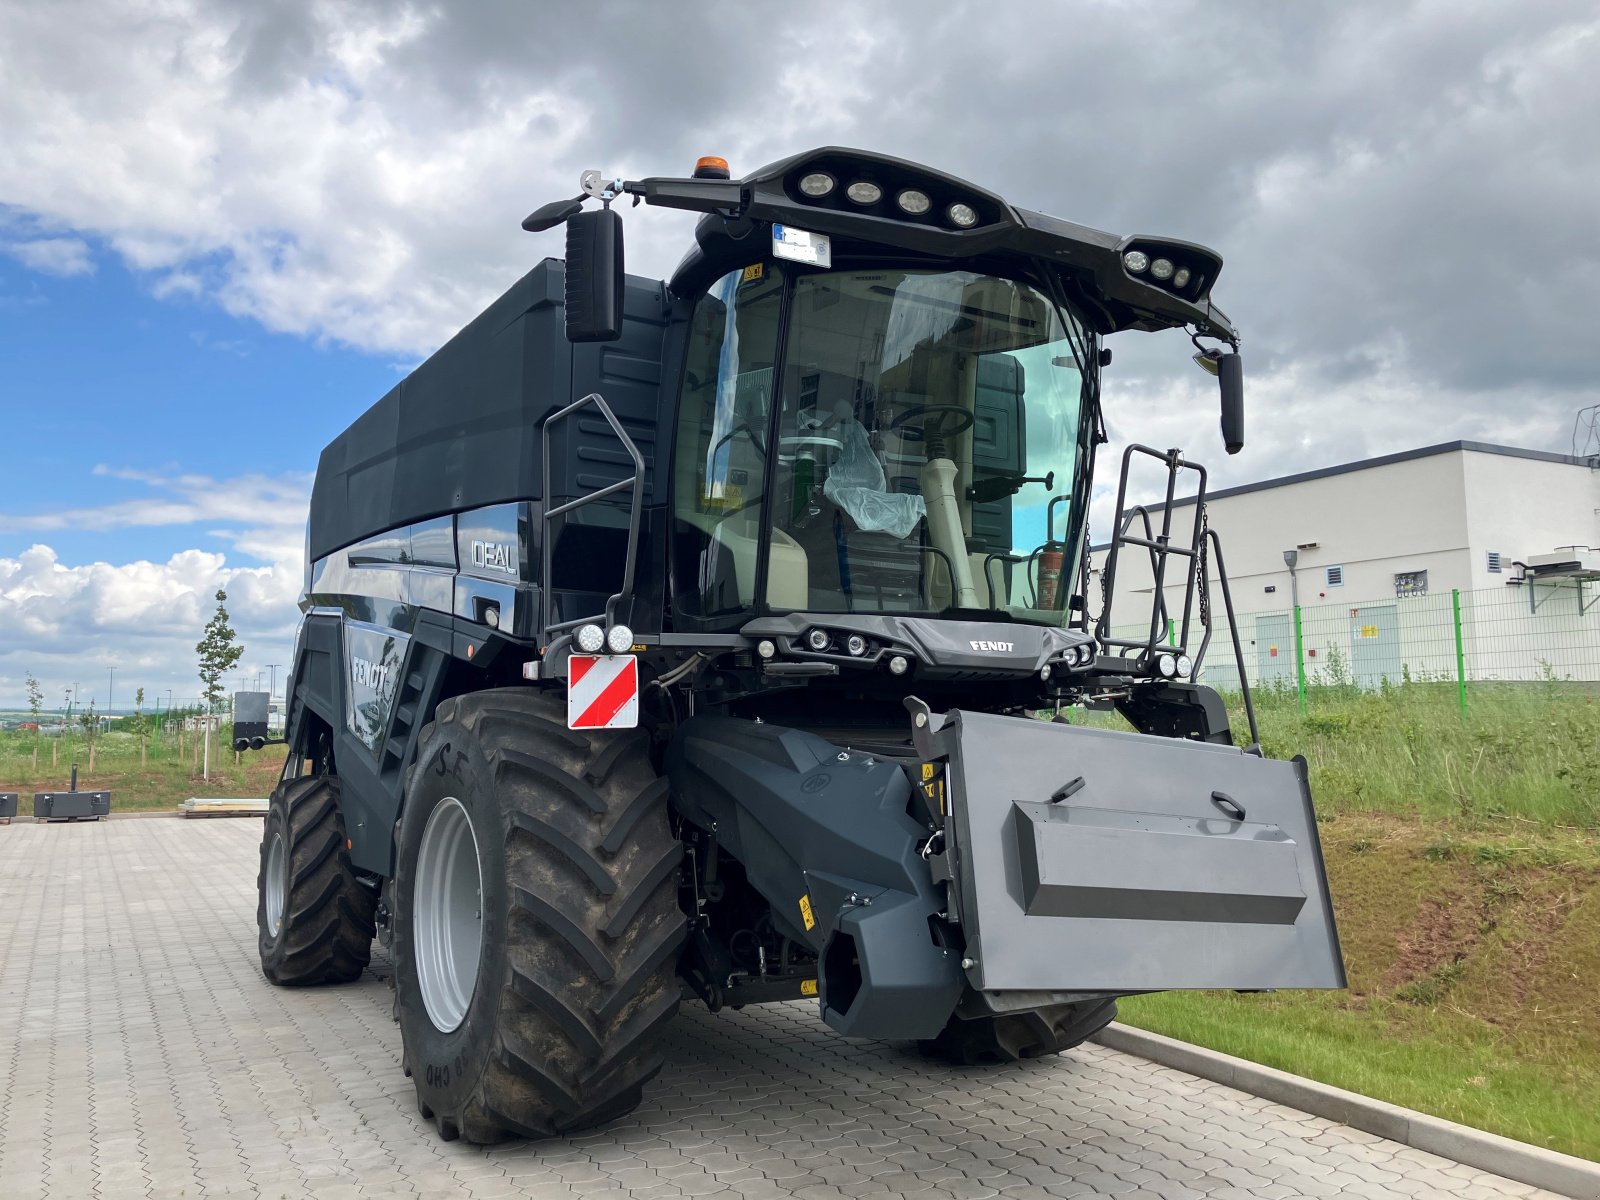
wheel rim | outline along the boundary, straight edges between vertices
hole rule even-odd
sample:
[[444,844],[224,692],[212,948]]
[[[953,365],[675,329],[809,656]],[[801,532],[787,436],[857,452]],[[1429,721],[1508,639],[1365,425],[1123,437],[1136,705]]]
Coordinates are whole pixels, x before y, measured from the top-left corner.
[[288,858],[282,832],[275,832],[269,845],[266,869],[266,916],[269,933],[275,938],[280,931],[284,912],[287,889],[287,872]]
[[459,1027],[464,1019],[474,991],[481,954],[482,932],[482,882],[475,832],[467,812],[457,798],[447,797],[431,812],[421,837],[413,902],[413,941],[421,996],[429,1018],[437,1029],[448,1034]]

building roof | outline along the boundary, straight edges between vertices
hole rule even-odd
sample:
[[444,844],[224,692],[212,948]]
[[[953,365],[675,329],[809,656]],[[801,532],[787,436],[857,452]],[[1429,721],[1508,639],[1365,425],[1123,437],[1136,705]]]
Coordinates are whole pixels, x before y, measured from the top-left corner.
[[[1265,490],[1453,452],[1466,451],[1577,466],[1600,466],[1600,462],[1559,453],[1506,446],[1467,440],[1458,440],[1396,453],[1372,457],[1337,465],[1207,492],[1208,501]],[[1197,497],[1191,496],[1174,499],[1173,506],[1178,507],[1194,503]],[[1161,508],[1160,502],[1146,506],[1152,509]]]

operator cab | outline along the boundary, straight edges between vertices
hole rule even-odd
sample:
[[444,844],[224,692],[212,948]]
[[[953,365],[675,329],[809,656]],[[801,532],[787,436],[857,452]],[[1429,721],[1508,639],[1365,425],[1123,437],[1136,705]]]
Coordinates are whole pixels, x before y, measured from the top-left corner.
[[1067,599],[1079,542],[1093,428],[1093,334],[1036,282],[939,264],[818,268],[760,260],[724,273],[697,301],[689,321],[674,451],[673,617],[693,628],[736,627],[755,613],[876,614],[1064,626],[1072,613]]

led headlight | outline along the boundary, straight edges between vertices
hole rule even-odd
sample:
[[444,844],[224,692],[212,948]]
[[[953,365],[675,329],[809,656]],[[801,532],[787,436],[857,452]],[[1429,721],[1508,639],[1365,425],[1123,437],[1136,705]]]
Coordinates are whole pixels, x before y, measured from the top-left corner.
[[849,185],[846,190],[846,194],[853,202],[864,205],[876,204],[882,197],[882,189],[876,184],[864,181],[858,181]]
[[1152,276],[1159,280],[1166,281],[1172,277],[1175,269],[1173,264],[1170,260],[1163,258],[1157,258],[1151,263],[1150,270]]
[[760,657],[765,660],[773,658],[776,653],[776,647],[774,642],[769,639],[762,639],[757,646],[757,652]]
[[807,644],[812,651],[820,653],[828,649],[830,640],[827,631],[820,629],[811,629],[806,637]]
[[1186,267],[1178,268],[1172,279],[1173,286],[1180,289],[1187,286],[1191,277],[1191,271]]
[[801,177],[798,186],[801,193],[812,198],[821,198],[830,194],[836,186],[836,182],[832,176],[824,172],[814,172]]
[[1187,678],[1192,675],[1193,667],[1193,661],[1191,657],[1185,654],[1177,656],[1176,669],[1178,676]]
[[947,215],[951,223],[961,228],[970,228],[976,224],[978,220],[977,212],[970,206],[959,202],[948,206]]
[[1095,651],[1093,646],[1089,644],[1079,645],[1076,652],[1079,666],[1086,666],[1092,663],[1095,657]]
[[600,626],[593,624],[585,624],[577,629],[575,639],[580,650],[586,653],[598,653],[605,644],[605,635]]
[[1147,270],[1150,264],[1148,255],[1141,251],[1135,250],[1130,250],[1123,255],[1123,262],[1125,267],[1130,273],[1137,274],[1142,273]]
[[913,189],[907,189],[900,192],[897,197],[897,204],[905,212],[911,215],[921,215],[927,213],[931,207],[931,201],[927,194],[919,190]]
[[1046,663],[1040,669],[1040,678],[1042,682],[1048,682],[1053,672],[1051,664]]
[[1156,660],[1156,666],[1160,675],[1166,678],[1173,678],[1177,672],[1177,661],[1175,657],[1169,654],[1160,654]]
[[866,654],[868,646],[866,639],[861,634],[851,634],[847,639],[845,645],[847,652],[852,656],[859,657]]
[[906,673],[909,668],[909,661],[904,655],[894,655],[889,659],[888,666],[891,673],[898,676]]
[[633,635],[630,628],[621,624],[611,627],[607,635],[606,643],[611,652],[615,654],[621,654],[627,652],[633,644]]

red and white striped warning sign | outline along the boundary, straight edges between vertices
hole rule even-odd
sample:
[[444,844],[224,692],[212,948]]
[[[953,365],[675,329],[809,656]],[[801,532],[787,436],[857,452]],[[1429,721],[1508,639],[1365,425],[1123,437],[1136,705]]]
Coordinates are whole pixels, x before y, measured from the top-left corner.
[[638,697],[639,691],[637,659],[631,655],[574,655],[569,658],[567,721],[571,729],[630,729],[638,726]]

